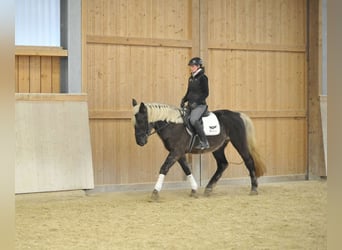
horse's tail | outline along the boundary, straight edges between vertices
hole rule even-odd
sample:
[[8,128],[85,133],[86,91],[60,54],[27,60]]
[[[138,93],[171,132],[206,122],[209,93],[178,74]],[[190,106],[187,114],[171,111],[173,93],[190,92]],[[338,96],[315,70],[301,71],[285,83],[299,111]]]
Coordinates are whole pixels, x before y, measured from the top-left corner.
[[258,177],[262,176],[266,172],[266,168],[265,164],[262,160],[258,151],[256,147],[255,131],[253,122],[252,121],[246,114],[242,113],[240,113],[240,117],[241,117],[244,123],[246,131],[247,142],[249,151],[254,161],[255,169],[256,173],[256,177]]

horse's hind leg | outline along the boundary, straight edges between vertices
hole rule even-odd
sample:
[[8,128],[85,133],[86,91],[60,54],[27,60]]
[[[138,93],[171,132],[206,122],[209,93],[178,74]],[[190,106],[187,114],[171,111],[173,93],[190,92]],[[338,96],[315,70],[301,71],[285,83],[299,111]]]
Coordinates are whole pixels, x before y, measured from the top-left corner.
[[214,155],[217,165],[217,169],[216,171],[210,180],[205,189],[205,195],[209,196],[212,191],[214,186],[216,185],[217,181],[221,178],[222,174],[228,166],[228,162],[225,156],[224,152],[225,148],[228,143],[227,141],[222,147],[217,150],[213,152],[213,157]]
[[248,152],[248,156],[242,156],[242,157],[249,172],[251,181],[251,189],[250,194],[253,195],[258,194],[257,187],[258,189],[258,183],[255,171],[255,168],[254,161],[250,154]]
[[191,191],[190,196],[193,197],[197,198],[197,191],[198,187],[197,183],[194,178],[192,174],[189,166],[186,160],[185,156],[182,156],[178,161],[187,177],[191,185],[192,190]]
[[256,177],[254,161],[248,149],[247,143],[245,140],[241,140],[241,138],[238,140],[234,140],[234,138],[230,138],[232,139],[231,141],[235,148],[238,152],[242,158],[249,172],[251,181],[251,191],[250,193],[251,195],[258,194],[257,190],[258,184],[257,177]]

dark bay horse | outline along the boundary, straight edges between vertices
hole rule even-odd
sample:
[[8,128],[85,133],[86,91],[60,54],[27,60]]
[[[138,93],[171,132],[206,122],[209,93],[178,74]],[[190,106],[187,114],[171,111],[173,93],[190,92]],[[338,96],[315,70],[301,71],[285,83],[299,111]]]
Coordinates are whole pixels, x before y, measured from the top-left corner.
[[132,102],[134,114],[132,120],[135,130],[135,138],[138,145],[143,146],[147,143],[148,138],[151,134],[152,128],[157,133],[169,153],[165,161],[161,166],[158,179],[152,194],[152,199],[157,201],[165,177],[171,167],[177,162],[179,163],[191,184],[191,196],[196,196],[197,184],[191,172],[185,156],[187,153],[198,154],[212,152],[217,164],[217,170],[211,178],[205,189],[205,194],[209,195],[224,171],[229,166],[224,151],[228,143],[231,142],[243,160],[249,172],[251,183],[251,190],[250,194],[257,194],[258,183],[257,178],[263,175],[265,171],[265,165],[261,159],[255,145],[255,140],[254,127],[250,118],[245,114],[228,110],[217,110],[212,112],[217,116],[221,129],[219,134],[214,136],[208,136],[210,148],[203,150],[194,148],[190,149],[189,144],[191,136],[186,129],[182,115],[182,110],[176,107],[165,104],[153,103],[138,103],[134,98]]

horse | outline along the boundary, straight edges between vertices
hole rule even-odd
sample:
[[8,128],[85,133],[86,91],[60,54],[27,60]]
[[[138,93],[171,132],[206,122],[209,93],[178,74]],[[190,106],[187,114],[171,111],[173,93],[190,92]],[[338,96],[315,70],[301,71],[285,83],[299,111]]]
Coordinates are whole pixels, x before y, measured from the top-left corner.
[[186,154],[200,154],[212,152],[217,164],[217,169],[205,187],[204,194],[208,197],[212,192],[214,187],[228,166],[228,162],[225,156],[225,149],[230,141],[243,160],[249,172],[251,183],[250,195],[258,194],[258,178],[264,174],[266,170],[265,165],[260,156],[256,147],[255,132],[253,122],[245,113],[228,110],[218,110],[212,111],[216,116],[219,122],[220,128],[219,134],[214,136],[207,136],[210,146],[208,149],[200,149],[190,146],[192,137],[187,128],[182,109],[171,105],[159,103],[147,103],[141,102],[139,105],[136,100],[132,99],[133,112],[132,121],[134,128],[136,142],[139,146],[143,146],[148,143],[148,138],[154,133],[158,134],[169,154],[160,168],[158,179],[153,190],[151,200],[158,200],[159,196],[165,177],[172,166],[178,161],[190,183],[191,187],[190,196],[198,197],[197,192],[198,186],[192,174],[188,163],[186,160]]

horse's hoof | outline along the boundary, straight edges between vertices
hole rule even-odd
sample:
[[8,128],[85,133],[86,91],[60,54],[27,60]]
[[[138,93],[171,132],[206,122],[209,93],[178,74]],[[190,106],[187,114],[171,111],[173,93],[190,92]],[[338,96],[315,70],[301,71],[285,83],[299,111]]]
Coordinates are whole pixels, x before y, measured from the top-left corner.
[[198,195],[196,190],[192,189],[190,195],[191,196],[189,197],[198,198]]
[[252,189],[249,194],[250,195],[258,195],[258,191],[256,189]]
[[204,195],[208,197],[209,196],[210,196],[213,190],[212,188],[205,188]]
[[159,192],[157,190],[153,190],[151,197],[150,202],[154,202],[159,200]]

